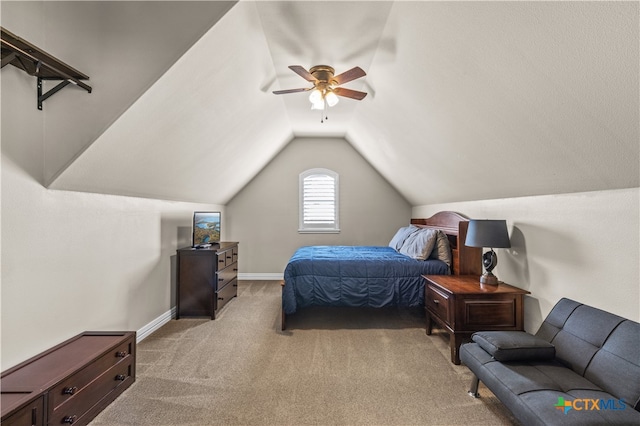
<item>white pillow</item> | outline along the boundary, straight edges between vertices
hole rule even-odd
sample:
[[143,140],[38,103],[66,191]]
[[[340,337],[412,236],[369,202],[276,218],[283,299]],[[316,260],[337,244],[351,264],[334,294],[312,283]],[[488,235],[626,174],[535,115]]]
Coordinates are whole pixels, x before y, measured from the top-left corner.
[[400,249],[399,252],[412,258],[419,260],[425,260],[432,252],[437,240],[437,230],[426,228],[422,228],[407,237]]
[[402,245],[408,236],[419,229],[419,228],[413,225],[410,225],[405,227],[401,227],[396,233],[389,243],[389,247],[391,247],[396,250],[399,250]]

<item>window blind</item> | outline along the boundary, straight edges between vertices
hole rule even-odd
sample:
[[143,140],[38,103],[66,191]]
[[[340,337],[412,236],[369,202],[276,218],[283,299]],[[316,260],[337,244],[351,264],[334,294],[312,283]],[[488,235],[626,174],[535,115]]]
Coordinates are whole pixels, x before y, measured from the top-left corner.
[[325,175],[311,175],[304,178],[303,195],[303,224],[312,227],[323,227],[335,224],[335,181],[331,176]]
[[300,174],[299,189],[300,187],[300,213],[299,232],[323,233],[326,232],[339,232],[338,217],[338,174],[333,171],[326,169],[310,169]]

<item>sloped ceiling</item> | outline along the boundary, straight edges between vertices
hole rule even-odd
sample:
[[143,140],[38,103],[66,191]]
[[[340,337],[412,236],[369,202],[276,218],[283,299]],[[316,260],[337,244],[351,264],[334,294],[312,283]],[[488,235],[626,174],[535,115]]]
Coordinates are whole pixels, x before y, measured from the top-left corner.
[[[225,204],[295,136],[343,136],[413,205],[633,187],[640,186],[639,74],[639,19],[638,2],[239,2],[54,180],[52,188]],[[361,102],[345,99],[329,111],[329,120],[321,124],[319,113],[310,110],[306,94],[272,95],[271,90],[304,87],[308,83],[286,68],[290,65],[310,66],[326,63],[339,73],[357,65],[366,70],[367,77],[344,85],[370,94]]]

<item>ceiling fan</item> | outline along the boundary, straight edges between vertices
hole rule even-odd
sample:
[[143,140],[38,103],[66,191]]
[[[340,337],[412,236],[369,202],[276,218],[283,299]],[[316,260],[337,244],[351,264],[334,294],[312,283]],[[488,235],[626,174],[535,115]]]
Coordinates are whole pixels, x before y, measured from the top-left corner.
[[324,110],[326,105],[331,107],[338,103],[338,96],[359,100],[363,100],[367,93],[337,86],[362,77],[367,74],[359,67],[355,67],[341,74],[334,76],[334,68],[326,65],[319,65],[312,67],[308,72],[304,67],[297,65],[292,65],[288,67],[309,82],[313,83],[314,87],[273,91],[275,95],[311,91],[309,99],[312,104],[312,109]]

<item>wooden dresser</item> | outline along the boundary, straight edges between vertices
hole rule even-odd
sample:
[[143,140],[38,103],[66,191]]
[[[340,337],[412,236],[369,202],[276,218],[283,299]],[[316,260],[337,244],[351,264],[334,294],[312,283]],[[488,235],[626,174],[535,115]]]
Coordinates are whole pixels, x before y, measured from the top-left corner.
[[1,378],[1,425],[21,426],[26,425],[59,425],[63,424],[86,425],[100,412],[135,381],[136,332],[84,332],[2,373]]
[[189,247],[177,250],[177,295],[176,299],[177,309],[176,318],[187,317],[199,317],[206,316],[215,319],[216,315],[233,297],[237,296],[238,252],[238,242],[221,242],[208,248],[195,248]]
[[510,330],[523,330],[524,315],[523,306],[523,297],[530,292],[504,283],[497,285],[481,285],[477,275],[423,275],[425,282],[425,299],[426,331],[427,335],[431,334],[433,321],[449,333],[450,339],[451,361],[456,364],[460,364],[459,349],[462,343],[469,340],[472,333],[479,331]]

